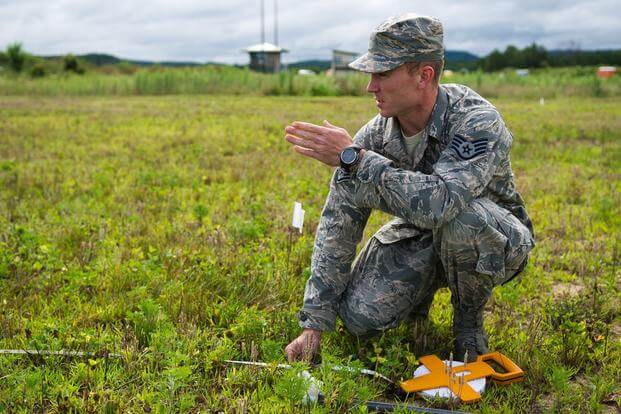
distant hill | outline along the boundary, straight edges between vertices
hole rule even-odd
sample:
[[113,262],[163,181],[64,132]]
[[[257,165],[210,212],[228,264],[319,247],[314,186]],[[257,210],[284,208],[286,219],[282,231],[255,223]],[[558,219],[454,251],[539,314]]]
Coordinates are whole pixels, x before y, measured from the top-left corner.
[[[447,68],[460,67],[466,66],[479,60],[479,57],[471,53],[464,51],[445,51],[446,66]],[[306,60],[287,64],[287,67],[291,69],[310,69],[318,72],[328,70],[331,66],[331,60]]]
[[305,61],[300,61],[292,63],[285,65],[290,69],[310,69],[316,72],[321,72],[330,69],[331,65],[331,60],[303,60]]
[[[171,67],[176,67],[199,66],[207,64],[211,64],[218,65],[218,63],[208,62],[203,63],[187,61],[161,61],[161,62],[137,60],[121,59],[115,56],[107,54],[90,53],[88,54],[76,55],[76,57],[92,64],[96,66],[113,65],[123,62],[127,62],[139,66],[150,66],[157,65]],[[59,59],[64,56],[42,56],[46,59]]]
[[480,58],[478,56],[466,51],[445,51],[445,58],[447,62],[471,62],[476,61]]

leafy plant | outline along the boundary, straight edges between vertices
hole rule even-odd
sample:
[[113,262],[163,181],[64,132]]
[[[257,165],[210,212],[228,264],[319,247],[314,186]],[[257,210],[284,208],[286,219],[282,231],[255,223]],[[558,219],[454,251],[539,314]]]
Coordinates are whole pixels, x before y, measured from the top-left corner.
[[84,73],[84,69],[80,64],[79,60],[72,54],[67,54],[63,59],[64,72],[72,72],[78,74],[82,74]]
[[9,66],[14,72],[18,73],[22,71],[26,57],[26,55],[22,48],[22,44],[17,42],[7,46],[6,55],[8,60]]

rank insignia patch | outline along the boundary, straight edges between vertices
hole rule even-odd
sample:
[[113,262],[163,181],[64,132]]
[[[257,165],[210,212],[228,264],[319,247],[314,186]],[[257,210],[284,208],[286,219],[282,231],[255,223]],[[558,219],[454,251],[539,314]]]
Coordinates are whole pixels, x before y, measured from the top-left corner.
[[469,141],[464,137],[460,135],[456,134],[451,142],[451,147],[456,153],[461,160],[469,160],[486,152],[488,140],[487,138],[483,138],[471,141]]

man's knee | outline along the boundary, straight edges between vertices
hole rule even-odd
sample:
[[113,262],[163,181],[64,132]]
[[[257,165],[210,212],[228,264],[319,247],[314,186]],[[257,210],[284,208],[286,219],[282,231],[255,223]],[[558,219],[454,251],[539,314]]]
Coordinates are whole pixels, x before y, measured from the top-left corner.
[[428,307],[430,301],[429,297],[436,288],[436,270],[441,268],[434,250],[431,235],[422,234],[389,243],[380,242],[378,237],[372,237],[362,251],[353,266],[351,280],[341,298],[338,312],[346,327],[352,334],[364,337],[379,333],[397,326],[400,322],[408,319],[423,304]]
[[442,260],[444,265],[452,263],[464,270],[469,268],[473,271],[491,276],[495,284],[500,284],[510,278],[524,263],[533,245],[532,237],[529,231],[516,217],[487,198],[481,198],[475,200],[451,221],[445,225],[437,232],[436,241],[439,245]]
[[339,305],[338,313],[345,326],[350,333],[361,338],[368,338],[376,335],[384,331],[397,326],[405,313],[397,303],[389,301],[385,303],[379,302],[374,298],[366,297],[365,292],[357,290],[345,296],[343,300]]

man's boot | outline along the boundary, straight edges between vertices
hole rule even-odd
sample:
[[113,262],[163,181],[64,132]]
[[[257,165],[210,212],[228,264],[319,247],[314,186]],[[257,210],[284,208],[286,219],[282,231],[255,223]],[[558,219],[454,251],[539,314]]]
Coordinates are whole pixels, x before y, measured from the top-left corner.
[[461,361],[465,361],[467,352],[467,362],[474,362],[478,356],[489,352],[488,345],[488,338],[483,325],[483,311],[484,307],[477,309],[473,309],[454,307],[453,330],[455,339],[454,354],[454,359]]

